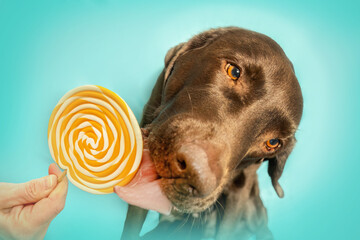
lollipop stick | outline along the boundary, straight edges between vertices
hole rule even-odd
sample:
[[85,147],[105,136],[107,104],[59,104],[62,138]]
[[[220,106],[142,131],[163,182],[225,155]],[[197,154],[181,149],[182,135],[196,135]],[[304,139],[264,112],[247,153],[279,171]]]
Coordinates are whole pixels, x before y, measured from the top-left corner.
[[68,169],[64,170],[60,176],[59,176],[57,181],[58,183],[61,182],[66,175],[67,171],[67,170]]

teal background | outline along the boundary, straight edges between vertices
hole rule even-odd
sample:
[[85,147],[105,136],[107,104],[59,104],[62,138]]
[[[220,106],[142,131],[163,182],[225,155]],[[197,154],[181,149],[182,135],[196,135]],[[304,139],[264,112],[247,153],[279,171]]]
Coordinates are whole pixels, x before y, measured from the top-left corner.
[[[285,192],[285,199],[278,199],[272,188],[264,165],[259,169],[261,194],[268,211],[270,228],[277,239],[358,239],[360,232],[359,220],[360,210],[359,164],[360,83],[359,74],[360,18],[358,1],[254,1],[129,1],[72,0],[52,1],[28,1],[0,0],[0,144],[1,148],[0,167],[0,181],[11,182],[23,182],[46,175],[48,166],[52,162],[47,143],[47,126],[50,115],[58,100],[69,90],[80,85],[89,84],[101,85],[114,91],[127,101],[138,119],[155,81],[163,66],[163,59],[168,49],[202,31],[214,27],[235,25],[267,34],[279,43],[292,61],[304,95],[304,115],[297,134],[298,142],[285,168],[285,172],[280,180]],[[70,184],[65,210],[50,224],[46,239],[119,239],[128,206],[114,194],[104,195],[94,195],[84,192]],[[152,212],[147,220],[144,232],[156,225],[157,214]]]

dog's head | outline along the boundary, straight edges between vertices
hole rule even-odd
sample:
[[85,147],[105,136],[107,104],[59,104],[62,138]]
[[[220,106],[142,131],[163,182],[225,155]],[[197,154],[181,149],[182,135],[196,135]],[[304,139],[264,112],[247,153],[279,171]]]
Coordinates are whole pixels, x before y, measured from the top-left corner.
[[227,184],[232,180],[238,170],[265,160],[269,160],[268,171],[277,194],[282,198],[283,192],[278,182],[287,159],[295,143],[294,135],[301,119],[303,104],[301,91],[292,65],[279,45],[267,36],[254,32],[237,28],[222,28],[210,30],[197,35],[188,41],[170,49],[165,58],[165,67],[153,91],[152,97],[155,111],[144,113],[144,122],[149,124],[145,127],[149,130],[148,145],[158,173],[162,179],[162,189],[178,210],[185,212],[196,212],[203,211],[214,203]]

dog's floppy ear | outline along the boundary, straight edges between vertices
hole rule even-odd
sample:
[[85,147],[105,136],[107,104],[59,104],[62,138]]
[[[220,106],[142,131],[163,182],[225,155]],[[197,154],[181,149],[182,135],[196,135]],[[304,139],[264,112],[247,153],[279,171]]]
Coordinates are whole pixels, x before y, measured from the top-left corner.
[[154,111],[161,105],[162,97],[163,90],[166,84],[167,80],[178,57],[187,52],[196,49],[204,47],[208,45],[218,37],[227,32],[238,28],[230,27],[224,28],[212,29],[197,35],[192,38],[187,42],[179,44],[168,51],[165,57],[165,67],[162,72],[159,76],[157,81],[152,91],[150,98],[144,108],[142,120],[140,124],[142,127],[152,122],[156,117],[158,112]]
[[166,82],[178,57],[182,55],[191,50],[202,48],[208,45],[216,39],[223,34],[232,30],[236,28],[230,27],[226,27],[228,28],[223,28],[213,29],[209,30],[195,36],[185,43],[181,43],[178,45],[170,49],[167,53],[165,59],[165,65],[164,86]]
[[178,53],[180,49],[182,49],[185,44],[186,43],[181,43],[176,46],[171,48],[172,49],[169,49],[165,57],[165,68],[168,68],[170,62],[176,55],[176,59],[178,54]]
[[274,157],[275,158],[266,159],[269,161],[268,166],[268,174],[270,175],[272,182],[272,184],[277,194],[280,198],[284,198],[284,194],[283,190],[278,181],[281,176],[286,162],[288,157],[293,149],[294,145],[295,145],[296,141],[295,137],[292,137],[288,142],[285,149]]

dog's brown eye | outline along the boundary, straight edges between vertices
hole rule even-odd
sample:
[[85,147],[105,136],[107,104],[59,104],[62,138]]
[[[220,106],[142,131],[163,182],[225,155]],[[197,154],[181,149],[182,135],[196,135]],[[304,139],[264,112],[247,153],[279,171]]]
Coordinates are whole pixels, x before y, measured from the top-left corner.
[[272,150],[277,148],[277,146],[278,148],[280,144],[280,140],[278,139],[271,139],[267,141],[266,142],[266,146],[268,150]]
[[226,67],[226,71],[228,75],[232,80],[236,80],[240,77],[240,73],[241,73],[240,69],[235,66],[231,64],[227,64]]

